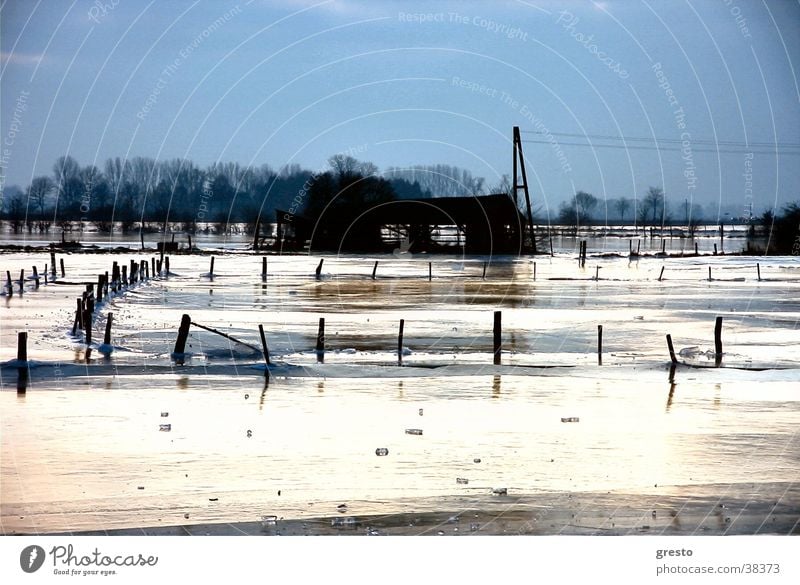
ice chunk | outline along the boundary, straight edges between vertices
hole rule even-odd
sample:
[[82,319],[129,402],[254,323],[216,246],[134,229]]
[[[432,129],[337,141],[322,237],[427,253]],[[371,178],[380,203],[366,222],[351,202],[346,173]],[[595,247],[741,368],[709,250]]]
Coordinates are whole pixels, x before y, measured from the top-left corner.
[[579,417],[562,417],[561,420],[562,423],[570,423],[575,422],[575,423],[579,422]]
[[275,526],[277,523],[277,515],[264,515],[261,519],[261,524],[262,528],[270,526]]
[[387,448],[377,448],[374,453],[378,456],[387,456],[389,452]]
[[423,433],[423,429],[410,428],[405,430],[405,433],[411,435],[422,435]]
[[469,483],[469,480],[466,478],[462,478],[460,477],[455,479],[457,484],[465,485]]
[[159,427],[159,431],[166,432],[167,432],[171,431],[171,424],[160,424]]

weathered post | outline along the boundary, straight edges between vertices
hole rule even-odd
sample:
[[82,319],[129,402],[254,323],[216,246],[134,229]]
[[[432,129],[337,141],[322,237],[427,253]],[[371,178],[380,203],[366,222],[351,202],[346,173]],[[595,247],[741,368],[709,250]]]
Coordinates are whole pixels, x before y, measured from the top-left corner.
[[322,363],[324,361],[325,339],[325,319],[320,317],[319,321],[318,332],[316,340],[316,350],[318,362]]
[[91,345],[92,337],[92,315],[91,311],[87,307],[83,314],[85,337],[85,342],[87,346]]
[[641,241],[639,240],[637,240],[637,250],[636,255],[639,256],[640,252],[640,247]]
[[127,265],[123,265],[121,266],[122,276],[122,281],[125,286],[129,285],[128,284],[128,282]]
[[597,328],[597,332],[598,338],[597,343],[598,361],[598,365],[602,365],[602,351],[603,343],[602,345],[603,330],[603,326],[598,324]]
[[484,261],[483,265],[483,269],[482,278],[483,279],[485,280],[487,267],[487,262]]
[[[263,355],[267,366],[271,366],[267,344],[264,331],[262,324],[259,324],[259,330],[262,346]],[[269,375],[269,371],[265,369],[265,375]]]
[[262,280],[266,280],[267,278],[267,257],[263,255],[262,260],[262,269],[261,274]]
[[50,258],[50,263],[52,274],[54,277],[56,274],[56,261],[55,252],[52,248],[52,244],[51,243]]
[[[185,347],[188,336],[191,323],[191,317],[187,314],[183,314],[179,328],[177,337],[173,352],[176,356],[180,356],[185,353]],[[178,360],[182,363],[182,359]]]
[[320,259],[319,263],[315,271],[315,278],[320,279],[322,267],[323,265],[324,259]]
[[661,254],[664,255],[665,253],[665,246],[666,242],[662,237],[662,247]]
[[398,342],[398,366],[402,366],[403,348],[404,320],[405,319],[400,319],[399,327]]
[[536,281],[537,268],[536,263],[535,261],[533,264],[533,280]]
[[169,260],[170,260],[169,256],[166,256],[165,259],[165,271],[167,276],[169,276],[170,272],[170,264]]
[[65,276],[65,268],[64,261],[63,257],[59,259],[60,265],[61,277],[64,278]]
[[429,261],[429,271],[428,277],[429,275],[429,282],[433,281],[432,280],[432,262]]
[[717,245],[716,243],[712,246],[714,246],[714,250],[713,255],[716,256],[717,254]]
[[18,371],[17,391],[20,393],[25,393],[27,387],[28,377],[27,336],[27,332],[18,332],[18,349],[17,353]]
[[191,252],[193,247],[192,246],[192,241],[191,234],[188,234],[188,248],[189,252]]
[[493,345],[494,365],[500,365],[501,361],[501,328],[502,330],[501,321],[501,311],[495,311],[494,314],[493,339]]
[[75,335],[78,329],[83,329],[83,302],[82,298],[77,298],[76,303],[77,307],[75,320],[73,326],[72,334]]
[[677,360],[671,336],[671,335],[667,333],[666,338],[669,352],[671,361],[673,365],[677,363]]
[[104,337],[104,345],[111,345],[111,334],[113,318],[113,313],[109,312],[107,316]]
[[21,269],[19,280],[19,291],[21,295],[24,291],[24,269]]
[[18,332],[18,345],[17,360],[21,366],[24,362],[27,369],[27,365],[26,363],[28,359],[27,354],[27,332]]
[[214,275],[214,266],[215,258],[213,255],[210,260],[210,264],[209,275],[212,279]]
[[720,316],[716,317],[714,334],[715,340],[715,364],[718,368],[721,364],[722,356],[722,341],[721,337],[722,327],[722,322],[723,318]]
[[149,274],[152,274],[153,277],[155,277],[157,273],[156,270],[156,262],[155,257],[151,257],[151,261],[150,272]]
[[759,283],[761,281],[760,270],[760,263],[757,263],[757,275]]
[[37,268],[35,265],[32,268],[33,276],[36,290],[37,289],[38,289],[40,285],[40,280]]
[[378,261],[375,261],[374,264],[372,274],[372,279],[375,280],[376,278],[376,273],[378,265]]
[[8,292],[9,297],[13,297],[13,287],[12,280],[10,275],[10,271],[7,270],[7,285],[6,285]]
[[140,229],[140,233],[141,249],[143,250],[145,249],[145,245],[143,233],[143,230]]
[[708,269],[708,281],[710,282],[712,279],[711,266],[709,266]]
[[665,267],[663,266],[662,266],[658,280],[659,282],[663,280],[662,279]]

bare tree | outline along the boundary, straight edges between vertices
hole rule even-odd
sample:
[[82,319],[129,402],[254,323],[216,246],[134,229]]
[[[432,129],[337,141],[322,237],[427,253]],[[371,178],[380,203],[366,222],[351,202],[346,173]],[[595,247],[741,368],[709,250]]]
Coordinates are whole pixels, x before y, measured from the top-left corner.
[[630,208],[631,204],[631,200],[626,198],[619,198],[615,204],[616,209],[619,214],[620,220],[624,222],[625,216],[626,211]]

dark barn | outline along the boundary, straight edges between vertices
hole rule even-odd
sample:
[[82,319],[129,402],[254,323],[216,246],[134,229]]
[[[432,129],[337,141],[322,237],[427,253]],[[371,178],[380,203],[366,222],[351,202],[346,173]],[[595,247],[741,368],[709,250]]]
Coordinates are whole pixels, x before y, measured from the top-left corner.
[[308,248],[312,250],[346,252],[388,252],[399,249],[410,252],[485,254],[518,254],[524,252],[525,219],[507,193],[481,196],[451,197],[397,200],[380,204],[347,221],[338,218],[326,223],[325,215],[314,225],[306,219],[295,217],[290,219],[285,212],[278,212],[278,238],[277,247],[284,250]]

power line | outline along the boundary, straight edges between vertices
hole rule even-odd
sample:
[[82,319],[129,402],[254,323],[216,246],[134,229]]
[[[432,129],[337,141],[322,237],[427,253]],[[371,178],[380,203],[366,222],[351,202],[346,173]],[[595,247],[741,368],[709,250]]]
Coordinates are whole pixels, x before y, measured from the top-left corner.
[[[685,141],[679,139],[672,139],[652,137],[648,138],[642,137],[633,137],[606,135],[546,132],[536,131],[522,131],[522,133],[540,135],[562,136],[566,137],[602,140],[612,140],[626,142],[670,143],[681,144]],[[750,142],[719,140],[700,139],[690,138],[689,142],[693,144],[709,145],[714,146],[732,146],[744,148],[800,148],[800,143],[776,142]]]
[[[643,150],[664,152],[669,151],[681,152],[683,149],[679,148],[652,146],[613,144],[602,144],[571,142],[565,142],[559,141],[557,145],[564,145],[597,148],[610,148],[628,150]],[[769,155],[776,154],[777,151],[753,150],[735,150],[713,149],[694,149],[690,150],[694,153],[713,153],[736,154],[764,154]],[[536,140],[523,140],[522,143],[543,144],[551,144],[551,141],[545,140],[540,141]],[[780,155],[800,155],[800,150],[797,151],[777,152]]]

